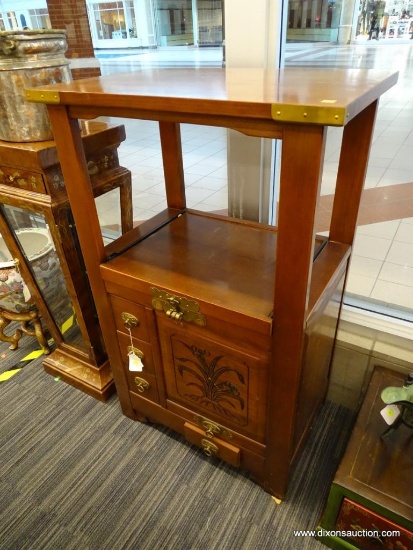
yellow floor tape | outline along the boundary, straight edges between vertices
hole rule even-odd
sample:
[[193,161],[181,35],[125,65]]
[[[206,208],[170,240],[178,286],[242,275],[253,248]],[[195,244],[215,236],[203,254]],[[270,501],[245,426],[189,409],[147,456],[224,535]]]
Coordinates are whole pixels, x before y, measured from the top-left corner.
[[25,357],[20,360],[22,361],[26,361],[35,359],[39,357],[43,354],[43,350],[35,350]]
[[3,382],[9,379],[20,371],[22,369],[18,368],[20,369],[15,369],[9,370],[1,374],[0,375],[0,382]]
[[[20,368],[13,368],[0,374],[0,383],[8,380],[23,369]],[[43,355],[43,351],[42,349],[36,350],[32,352],[19,361],[22,362],[31,361]],[[73,326],[75,320],[75,316],[73,315],[67,319],[63,324],[61,328],[61,333],[63,334]],[[48,341],[49,346],[53,341],[52,339]]]
[[73,315],[67,319],[68,320],[64,322],[61,328],[61,333],[63,334],[70,328],[71,328],[74,323],[74,315]]

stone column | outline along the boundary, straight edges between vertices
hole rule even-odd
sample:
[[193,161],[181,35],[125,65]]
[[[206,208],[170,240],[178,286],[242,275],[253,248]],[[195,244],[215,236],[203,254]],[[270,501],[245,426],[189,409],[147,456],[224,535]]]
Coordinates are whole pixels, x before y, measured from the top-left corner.
[[352,33],[354,13],[355,4],[355,0],[343,0],[341,7],[341,14],[339,27],[338,38],[338,44],[350,44]]
[[[286,26],[282,16],[282,0],[257,0],[253,3],[249,0],[225,0],[225,46],[226,68],[248,68],[271,69],[279,67],[282,61],[281,42],[282,29]],[[272,194],[273,140],[249,137],[232,130],[228,130],[228,210],[230,216],[265,223],[271,222],[273,217],[272,210],[274,203]]]
[[47,0],[48,11],[53,29],[66,29],[67,35],[68,49],[66,53],[66,57],[71,60],[70,67],[74,79],[84,78],[92,76],[100,76],[101,72],[99,62],[94,54],[88,18],[87,13],[86,0]]

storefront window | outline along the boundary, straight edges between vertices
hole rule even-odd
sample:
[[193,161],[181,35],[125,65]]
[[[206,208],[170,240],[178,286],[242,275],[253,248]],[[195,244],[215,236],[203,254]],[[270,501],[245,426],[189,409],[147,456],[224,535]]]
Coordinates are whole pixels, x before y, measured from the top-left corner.
[[135,12],[133,2],[133,0],[126,0],[124,3],[126,19],[129,36],[129,38],[138,38],[136,23]]
[[32,9],[28,11],[30,18],[30,25],[29,23],[30,28],[35,30],[38,29],[48,29],[52,27],[48,13],[48,9]]
[[[106,3],[95,3],[91,5],[92,13],[92,20],[96,30],[98,39],[124,39],[128,38],[128,32],[134,32],[133,25],[130,29],[126,23],[124,6],[124,2],[110,2]],[[127,10],[133,11],[133,6],[131,2],[128,2]]]
[[288,24],[287,39],[292,40],[297,39],[313,41],[335,41],[337,37],[337,33],[340,19],[341,9],[341,1],[319,0],[290,0],[288,7]]
[[10,29],[14,29],[18,28],[18,25],[15,12],[7,12],[7,17]]
[[5,30],[26,29],[37,30],[48,29],[52,28],[47,8],[42,8],[40,9],[33,9],[17,11],[12,11],[0,14],[0,30],[4,31]]
[[155,0],[154,6],[155,10],[155,17],[157,32],[157,41],[159,46],[194,45],[193,13],[192,15],[192,0],[179,0],[172,2],[169,0]]
[[201,46],[221,46],[223,38],[222,27],[222,1],[210,0],[198,0],[197,7],[198,5],[198,27],[199,37],[198,44]]

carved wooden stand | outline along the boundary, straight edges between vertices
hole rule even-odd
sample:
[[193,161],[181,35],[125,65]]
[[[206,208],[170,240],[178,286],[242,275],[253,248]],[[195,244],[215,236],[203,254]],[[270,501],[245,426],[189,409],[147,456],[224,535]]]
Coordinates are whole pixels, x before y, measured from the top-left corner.
[[[13,350],[17,349],[19,340],[21,339],[23,333],[37,338],[39,344],[45,354],[49,354],[50,350],[42,326],[39,316],[39,312],[36,310],[32,310],[27,312],[17,313],[8,311],[0,307],[0,341],[10,342],[11,344],[9,349]],[[21,322],[20,329],[16,329],[15,333],[11,336],[7,336],[4,332],[5,329],[12,321]],[[34,328],[30,328],[29,323],[31,323]]]

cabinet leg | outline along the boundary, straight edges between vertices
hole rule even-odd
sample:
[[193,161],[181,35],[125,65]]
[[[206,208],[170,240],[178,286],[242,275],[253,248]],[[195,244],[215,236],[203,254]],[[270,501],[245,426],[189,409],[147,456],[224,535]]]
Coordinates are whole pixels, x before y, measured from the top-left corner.
[[142,414],[143,413],[136,412],[136,420],[143,423],[148,423],[150,422],[147,417]]

